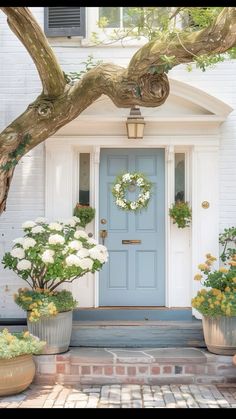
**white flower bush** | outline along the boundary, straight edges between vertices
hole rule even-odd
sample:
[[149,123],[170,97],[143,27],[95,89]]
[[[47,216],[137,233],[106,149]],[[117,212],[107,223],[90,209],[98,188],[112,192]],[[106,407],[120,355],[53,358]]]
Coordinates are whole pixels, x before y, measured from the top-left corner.
[[97,243],[96,240],[89,238],[86,232],[80,229],[80,222],[79,218],[74,216],[70,219],[63,222],[58,221],[49,223],[43,218],[38,218],[34,221],[27,221],[22,226],[25,233],[23,238],[13,239],[13,246],[12,250],[4,254],[3,261],[4,267],[15,271],[33,289],[44,289],[54,291],[62,282],[71,282],[75,279],[89,272],[93,273],[101,269],[103,265],[108,259],[108,253],[106,247]]

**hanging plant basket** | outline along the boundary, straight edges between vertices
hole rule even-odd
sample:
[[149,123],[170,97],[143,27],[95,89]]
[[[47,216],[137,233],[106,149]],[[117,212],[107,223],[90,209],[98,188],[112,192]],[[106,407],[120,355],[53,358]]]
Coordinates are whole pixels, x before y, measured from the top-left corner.
[[192,212],[188,202],[182,201],[176,201],[171,207],[169,210],[169,214],[172,219],[174,224],[177,224],[178,228],[184,228],[189,226],[191,221],[192,216]]
[[80,224],[84,229],[88,223],[89,224],[94,218],[95,216],[95,209],[89,206],[83,205],[78,203],[75,208],[74,211],[73,215],[77,216],[80,220]]

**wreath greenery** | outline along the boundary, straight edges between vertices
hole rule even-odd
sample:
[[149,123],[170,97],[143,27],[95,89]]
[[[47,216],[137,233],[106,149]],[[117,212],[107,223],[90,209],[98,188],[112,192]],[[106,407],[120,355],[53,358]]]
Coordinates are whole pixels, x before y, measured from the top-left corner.
[[[132,173],[125,173],[120,175],[116,177],[112,190],[112,193],[116,200],[116,205],[120,208],[124,210],[131,211],[135,211],[140,210],[147,207],[149,201],[151,196],[151,192],[152,184],[146,177],[143,173],[137,172]],[[136,201],[132,201],[125,198],[125,195],[128,189],[134,187],[137,186],[140,188],[140,192]]]

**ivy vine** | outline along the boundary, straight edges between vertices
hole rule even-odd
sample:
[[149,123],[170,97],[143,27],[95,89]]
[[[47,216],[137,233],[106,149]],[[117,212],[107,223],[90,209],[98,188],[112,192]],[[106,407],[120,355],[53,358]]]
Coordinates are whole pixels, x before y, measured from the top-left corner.
[[9,153],[8,155],[9,159],[4,165],[0,166],[0,169],[4,171],[8,171],[16,166],[19,160],[19,158],[23,156],[24,155],[26,146],[30,143],[31,137],[32,136],[28,133],[24,135],[22,140],[15,150]]

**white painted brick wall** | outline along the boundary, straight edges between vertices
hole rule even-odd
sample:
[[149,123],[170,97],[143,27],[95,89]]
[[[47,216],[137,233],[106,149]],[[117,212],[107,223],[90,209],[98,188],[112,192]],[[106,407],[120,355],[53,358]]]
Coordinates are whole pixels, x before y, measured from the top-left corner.
[[[32,60],[20,42],[8,27],[5,15],[0,12],[0,130],[5,127],[24,110],[27,106],[41,91],[40,80]],[[20,226],[23,221],[44,215],[44,146],[40,145],[22,159],[15,172],[8,200],[7,210],[0,218],[0,258],[9,249],[12,239],[22,234]],[[220,229],[236,224],[236,111],[233,111],[226,122],[222,126],[221,132],[220,165]],[[235,80],[236,62],[221,63],[214,69],[209,70],[204,73],[198,70],[189,73],[181,66],[175,68],[169,73],[171,77],[190,84],[207,92],[236,108],[236,85]],[[95,60],[101,59],[105,62],[113,62],[125,66],[135,51],[135,47],[126,48],[100,47],[93,48],[79,47],[79,41],[72,39],[73,44],[78,41],[78,47],[71,47],[68,41],[62,46],[58,41],[54,48],[64,72],[76,71],[82,67],[81,63],[86,60],[89,54],[93,54]],[[25,284],[9,271],[5,271],[0,267],[0,317],[22,317],[26,315],[13,302],[12,296],[17,288]],[[43,7],[35,7],[31,9],[39,22],[43,25]]]

